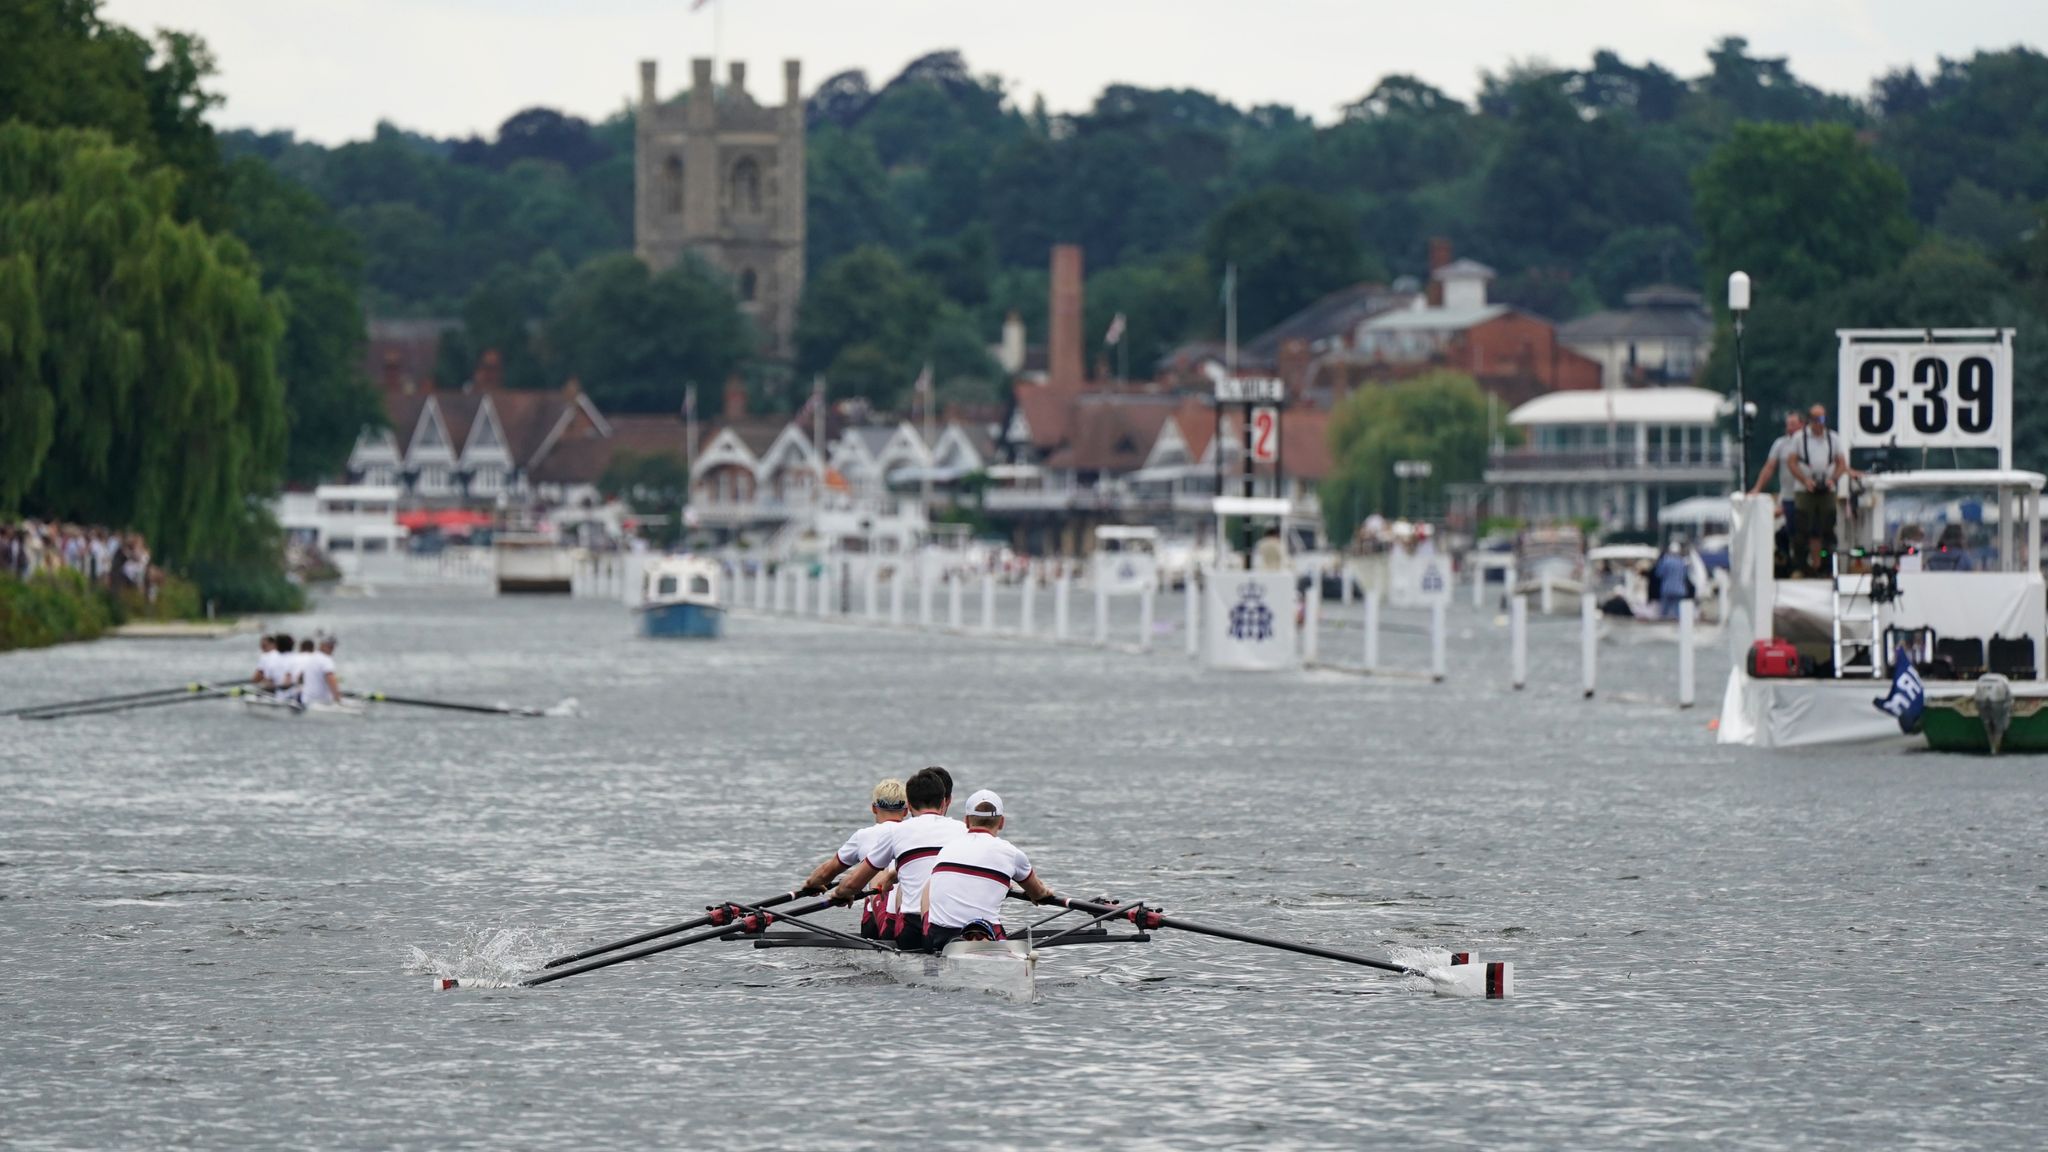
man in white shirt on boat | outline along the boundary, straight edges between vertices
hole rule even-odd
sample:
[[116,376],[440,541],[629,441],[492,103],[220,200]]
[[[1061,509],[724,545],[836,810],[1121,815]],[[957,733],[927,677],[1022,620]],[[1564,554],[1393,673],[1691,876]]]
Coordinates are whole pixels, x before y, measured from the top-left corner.
[[1041,903],[1053,898],[1053,893],[1038,877],[1026,853],[1000,836],[1006,818],[1000,795],[981,789],[968,798],[964,812],[966,834],[945,846],[936,858],[921,895],[926,948],[936,952],[955,939],[1002,939],[1001,909],[1014,881],[1032,901]]
[[941,849],[967,833],[964,823],[944,815],[950,801],[950,776],[929,767],[913,775],[905,784],[909,816],[893,824],[865,859],[848,871],[830,898],[838,905],[850,904],[876,875],[890,868],[896,872],[897,930],[893,938],[900,948],[912,950],[924,947],[924,927],[921,906],[924,884]]
[[261,650],[251,682],[263,690],[275,691],[282,685],[282,655],[278,650],[279,641],[286,639],[280,634],[266,634],[261,637]]
[[[870,808],[874,821],[854,831],[840,848],[812,871],[798,891],[819,894],[829,889],[834,879],[847,869],[862,862],[909,812],[904,783],[892,778],[881,781],[874,787]],[[864,903],[859,932],[864,938],[878,939],[893,907],[891,892],[876,892]]]
[[338,703],[341,697],[335,662],[332,655],[337,640],[331,635],[322,635],[319,640],[318,651],[302,652],[299,664],[299,702],[303,705],[328,705]]

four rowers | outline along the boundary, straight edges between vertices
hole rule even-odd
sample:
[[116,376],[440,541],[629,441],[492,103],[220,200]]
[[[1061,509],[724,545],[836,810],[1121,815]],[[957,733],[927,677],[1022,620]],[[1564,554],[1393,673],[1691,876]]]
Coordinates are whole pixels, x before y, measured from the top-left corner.
[[251,682],[270,691],[283,700],[305,704],[334,703],[341,697],[337,667],[333,658],[336,640],[333,635],[322,632],[317,640],[310,638],[295,642],[294,637],[284,633],[262,637],[260,655]]
[[969,797],[966,822],[948,817],[953,779],[945,769],[931,766],[916,773],[901,786],[907,815],[887,817],[879,803],[890,780],[876,788],[875,823],[856,831],[834,857],[819,865],[806,880],[805,891],[819,891],[837,875],[840,879],[830,898],[842,907],[855,899],[879,875],[889,903],[881,906],[872,896],[862,924],[863,935],[892,940],[903,950],[938,949],[955,939],[1001,939],[1000,910],[1014,880],[1033,901],[1047,901],[1053,894],[1037,877],[1025,853],[999,837],[1005,820],[1002,800],[986,789]]

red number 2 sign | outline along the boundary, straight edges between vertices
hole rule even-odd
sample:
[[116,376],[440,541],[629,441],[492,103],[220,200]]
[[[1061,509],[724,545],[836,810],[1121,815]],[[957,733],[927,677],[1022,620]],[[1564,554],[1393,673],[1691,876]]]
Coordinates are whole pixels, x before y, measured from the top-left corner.
[[1276,407],[1262,406],[1251,409],[1250,426],[1252,437],[1251,460],[1261,464],[1270,464],[1277,461],[1279,450],[1279,411]]

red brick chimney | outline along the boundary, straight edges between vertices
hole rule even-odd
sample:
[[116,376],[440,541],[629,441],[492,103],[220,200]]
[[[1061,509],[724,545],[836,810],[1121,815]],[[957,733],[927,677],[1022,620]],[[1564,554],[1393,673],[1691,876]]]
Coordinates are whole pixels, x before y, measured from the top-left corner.
[[744,420],[747,415],[747,395],[744,381],[739,375],[735,374],[728,378],[724,390],[722,418],[727,424]]
[[1055,387],[1079,387],[1086,382],[1086,372],[1083,331],[1084,281],[1083,252],[1079,245],[1061,244],[1052,249],[1049,305],[1050,325],[1048,352],[1048,382]]
[[488,391],[502,388],[503,378],[502,357],[494,347],[485,351],[480,360],[474,378],[478,388]]
[[380,371],[380,385],[386,393],[397,393],[403,390],[409,393],[411,388],[405,387],[400,356],[396,349],[386,349],[383,355]]
[[1443,286],[1434,273],[1453,262],[1454,252],[1452,242],[1448,237],[1437,236],[1430,239],[1428,245],[1429,276],[1426,287],[1427,302],[1431,308],[1441,308],[1443,304]]

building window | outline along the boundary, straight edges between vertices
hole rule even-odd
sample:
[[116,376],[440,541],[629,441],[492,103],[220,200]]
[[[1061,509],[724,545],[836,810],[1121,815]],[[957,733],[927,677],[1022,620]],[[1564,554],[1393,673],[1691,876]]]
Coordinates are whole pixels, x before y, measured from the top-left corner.
[[742,269],[739,279],[739,295],[742,303],[752,303],[756,301],[758,293],[758,276],[752,268]]
[[759,215],[762,209],[761,174],[758,162],[751,157],[744,157],[733,166],[731,178],[731,202],[735,210],[747,215]]
[[663,170],[663,194],[665,210],[668,214],[677,215],[682,212],[684,195],[683,166],[680,157],[670,155],[664,163]]

